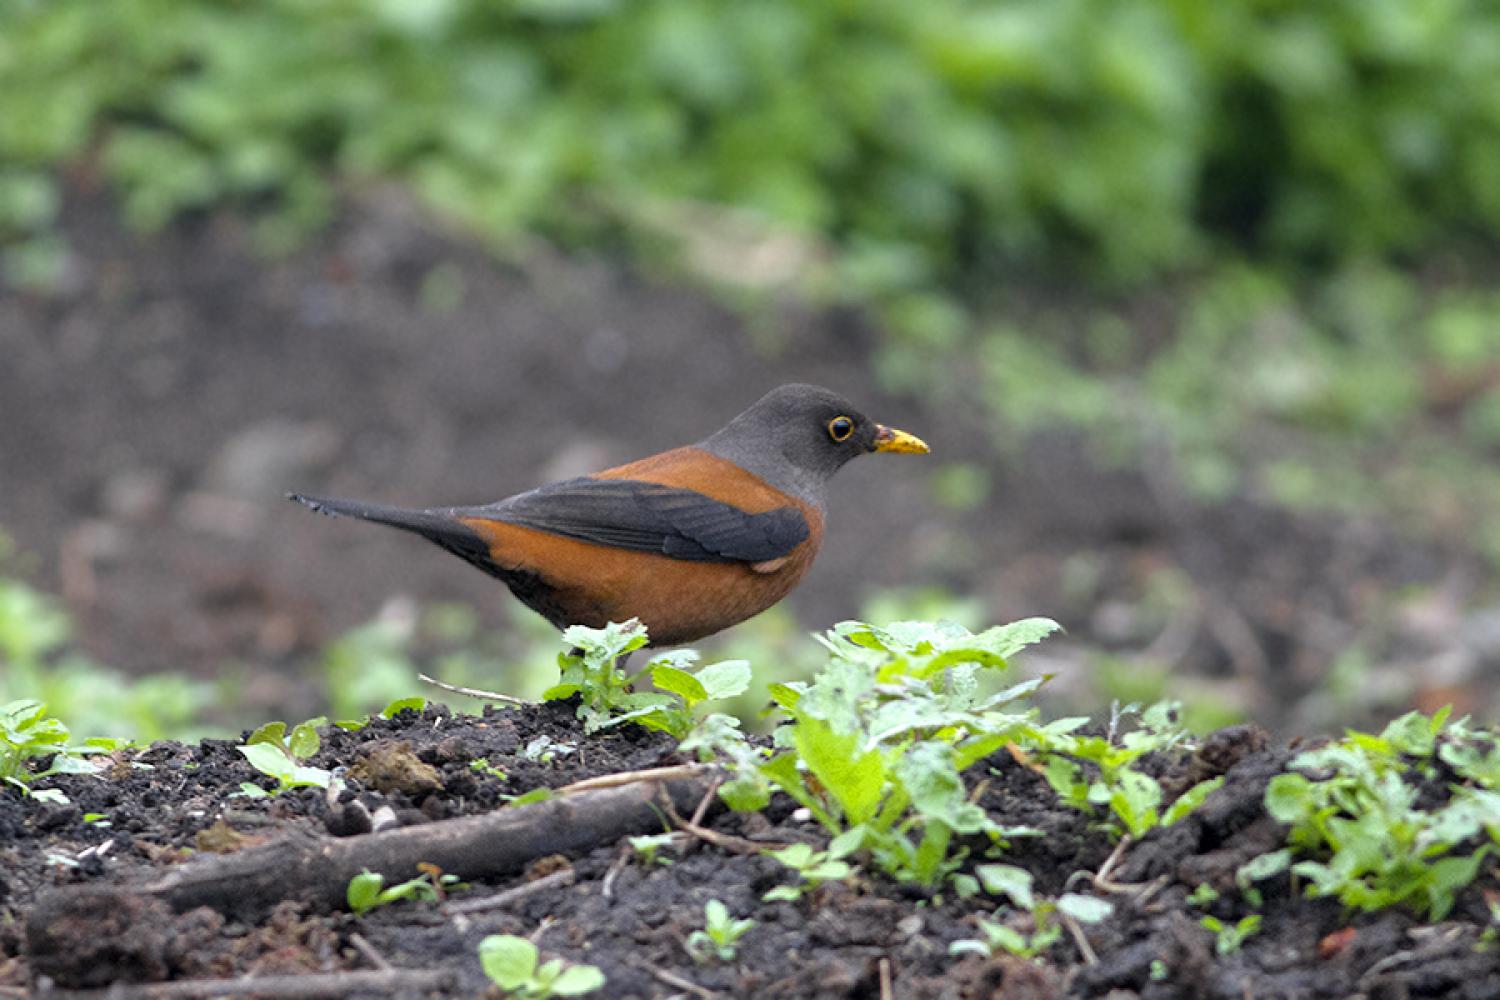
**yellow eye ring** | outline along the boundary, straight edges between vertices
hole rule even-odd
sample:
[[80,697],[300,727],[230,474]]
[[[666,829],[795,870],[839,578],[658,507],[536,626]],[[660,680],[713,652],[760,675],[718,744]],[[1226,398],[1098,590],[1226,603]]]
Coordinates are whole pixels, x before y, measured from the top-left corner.
[[854,420],[846,416],[838,416],[828,421],[827,428],[830,438],[837,443],[841,443],[849,439],[855,428]]

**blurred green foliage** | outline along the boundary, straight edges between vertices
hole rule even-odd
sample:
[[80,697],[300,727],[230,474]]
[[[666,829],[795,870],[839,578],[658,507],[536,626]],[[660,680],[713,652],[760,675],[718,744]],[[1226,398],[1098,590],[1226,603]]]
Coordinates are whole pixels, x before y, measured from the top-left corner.
[[[983,399],[1013,448],[1039,429],[1063,424],[1085,429],[1098,455],[1146,465],[1156,487],[1212,500],[1242,497],[1295,509],[1396,515],[1423,533],[1464,541],[1500,566],[1500,475],[1489,457],[1500,453],[1500,296],[1488,287],[1429,280],[1422,275],[1364,260],[1349,262],[1320,277],[1297,279],[1265,266],[1227,263],[1175,293],[1167,316],[1138,321],[1069,306],[1047,307],[976,337]],[[919,359],[897,347],[895,352],[914,367]]]
[[159,673],[135,680],[101,665],[72,649],[72,622],[56,600],[13,578],[0,577],[0,703],[23,697],[45,702],[50,712],[80,733],[151,741],[168,738],[187,738],[205,733],[205,720],[224,691],[176,673]]
[[279,248],[329,217],[335,178],[403,178],[442,211],[505,246],[536,230],[565,238],[702,229],[704,204],[744,211],[717,217],[726,234],[744,224],[806,238],[812,250],[794,254],[789,268],[830,299],[891,299],[890,321],[939,336],[955,322],[945,290],[994,275],[997,266],[1080,264],[1107,280],[1141,279],[1190,264],[1225,240],[1303,258],[1405,250],[1500,223],[1500,11],[1484,0],[1232,0],[1050,0],[827,3],[781,0],[724,6],[701,0],[263,0],[15,0],[0,6],[0,226],[43,259],[58,204],[54,167],[95,165],[120,188],[131,221],[157,227],[179,212],[227,199],[257,207],[266,244]]

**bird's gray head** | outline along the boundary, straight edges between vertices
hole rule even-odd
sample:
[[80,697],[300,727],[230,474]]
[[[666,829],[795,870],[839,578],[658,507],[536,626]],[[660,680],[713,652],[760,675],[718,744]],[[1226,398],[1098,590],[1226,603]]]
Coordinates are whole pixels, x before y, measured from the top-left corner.
[[927,453],[929,447],[913,435],[873,422],[842,397],[828,389],[808,384],[789,384],[774,389],[698,446],[747,470],[781,490],[821,507],[827,480],[852,458],[873,451]]

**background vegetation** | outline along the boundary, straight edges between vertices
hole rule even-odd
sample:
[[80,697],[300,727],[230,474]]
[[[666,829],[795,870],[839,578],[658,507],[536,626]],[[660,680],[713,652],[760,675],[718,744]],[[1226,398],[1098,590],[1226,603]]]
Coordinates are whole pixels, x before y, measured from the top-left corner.
[[[613,0],[266,0],[113,0],[109,4],[18,0],[0,7],[0,239],[10,286],[40,295],[66,284],[70,251],[57,224],[71,183],[103,180],[130,224],[149,230],[226,203],[247,212],[268,255],[286,251],[330,221],[344,193],[394,182],[503,257],[523,261],[544,242],[606,253],[699,282],[752,309],[778,299],[862,310],[880,332],[875,370],[892,390],[948,398],[983,411],[1012,455],[1059,426],[1080,430],[1098,461],[1148,469],[1157,488],[1201,503],[1237,499],[1346,516],[1390,518],[1419,539],[1500,558],[1500,297],[1489,286],[1500,210],[1500,10],[1481,0],[1234,0],[1018,0],[1004,3],[620,2]],[[958,511],[978,503],[991,484],[979,462],[945,469],[939,498]],[[6,647],[12,685],[52,641]],[[43,637],[58,634],[39,604],[14,615]]]

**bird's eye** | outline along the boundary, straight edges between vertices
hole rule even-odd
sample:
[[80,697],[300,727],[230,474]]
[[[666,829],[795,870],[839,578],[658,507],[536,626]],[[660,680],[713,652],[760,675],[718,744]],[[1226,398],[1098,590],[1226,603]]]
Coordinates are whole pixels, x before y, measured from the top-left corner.
[[827,427],[828,432],[833,441],[840,443],[844,442],[852,435],[855,426],[853,420],[846,416],[838,416],[828,422]]

